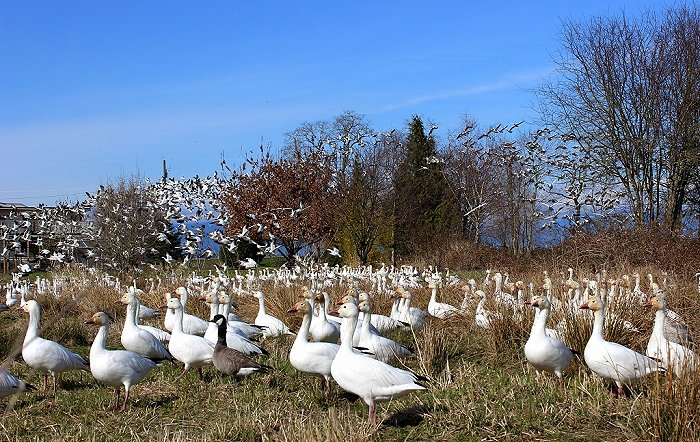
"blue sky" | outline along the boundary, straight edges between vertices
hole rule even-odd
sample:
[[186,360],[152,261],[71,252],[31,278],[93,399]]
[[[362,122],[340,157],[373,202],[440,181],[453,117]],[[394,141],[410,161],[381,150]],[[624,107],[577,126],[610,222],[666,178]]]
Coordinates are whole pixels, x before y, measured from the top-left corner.
[[416,2],[404,1],[206,2],[0,1],[0,201],[33,204],[80,199],[103,183],[137,174],[158,180],[165,158],[172,177],[208,175],[218,168],[223,153],[229,165],[240,163],[241,154],[262,144],[280,147],[284,134],[305,121],[326,120],[348,109],[364,115],[376,130],[403,128],[414,113],[438,125],[437,136],[459,128],[463,114],[470,114],[482,125],[535,120],[530,89],[553,72],[552,54],[556,52],[562,20],[625,13],[635,16],[647,8],[659,9],[665,2],[645,1]]

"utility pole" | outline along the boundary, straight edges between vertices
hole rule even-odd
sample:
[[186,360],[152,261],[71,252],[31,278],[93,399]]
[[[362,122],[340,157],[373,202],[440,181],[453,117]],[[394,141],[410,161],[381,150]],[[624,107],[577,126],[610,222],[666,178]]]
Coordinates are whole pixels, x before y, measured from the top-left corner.
[[168,173],[167,175],[166,159],[163,159],[163,173],[162,180],[165,181],[166,181],[167,177]]

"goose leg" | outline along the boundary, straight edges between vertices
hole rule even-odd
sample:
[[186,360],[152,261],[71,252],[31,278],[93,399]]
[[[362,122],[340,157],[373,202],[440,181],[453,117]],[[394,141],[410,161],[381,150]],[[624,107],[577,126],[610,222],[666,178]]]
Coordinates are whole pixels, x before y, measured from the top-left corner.
[[130,390],[129,388],[125,388],[125,394],[124,401],[120,409],[119,408],[119,412],[124,412],[126,408],[126,404],[128,400]]
[[176,378],[174,382],[178,382],[182,377],[186,375],[189,370],[189,367],[186,367],[182,373]]
[[118,410],[119,405],[120,389],[121,388],[115,388],[115,400],[114,409],[115,411]]
[[373,403],[369,405],[369,412],[368,421],[371,423],[376,423],[376,405]]
[[198,366],[198,371],[200,380],[203,380],[203,370],[201,366],[199,368]]

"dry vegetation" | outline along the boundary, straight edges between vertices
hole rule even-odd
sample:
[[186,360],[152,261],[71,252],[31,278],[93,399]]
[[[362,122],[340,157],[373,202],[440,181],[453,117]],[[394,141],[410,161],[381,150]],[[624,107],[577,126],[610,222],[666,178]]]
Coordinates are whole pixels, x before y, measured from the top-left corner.
[[[0,440],[296,440],[523,440],[700,440],[700,430],[696,417],[700,412],[700,373],[673,380],[661,374],[635,389],[627,398],[611,399],[604,384],[579,360],[566,372],[566,390],[561,392],[553,376],[536,381],[534,370],[526,363],[522,351],[532,320],[532,312],[527,309],[521,319],[506,315],[488,331],[475,327],[472,312],[444,321],[431,320],[419,334],[397,333],[390,336],[416,349],[417,357],[406,361],[408,367],[431,378],[429,390],[378,407],[380,424],[368,425],[366,405],[336,387],[327,396],[320,390],[318,381],[294,371],[286,359],[293,339],[288,337],[263,343],[271,355],[266,363],[275,367],[271,373],[238,381],[220,376],[213,368],[206,369],[204,382],[193,373],[176,385],[172,382],[182,367],[166,363],[133,389],[133,401],[123,415],[111,411],[113,391],[96,384],[89,374],[67,373],[57,394],[41,391],[42,380],[37,373],[31,373],[16,355],[27,322],[23,312],[11,311],[0,314],[0,356],[12,372],[35,384],[41,390],[3,401],[4,413],[0,419]],[[633,243],[615,239],[627,253],[614,267],[603,252],[597,262],[591,254],[576,274],[585,275],[607,263],[610,274],[634,271],[669,274],[671,307],[683,316],[693,332],[700,328],[700,297],[690,270],[697,257],[697,240],[671,250],[662,244],[649,250],[649,262],[632,261],[636,253]],[[120,296],[109,288],[68,284],[57,299],[50,295],[39,298],[44,308],[43,333],[86,356],[96,330],[81,323],[97,310],[110,311],[121,323],[125,311],[113,303]],[[641,330],[633,333],[616,324],[608,324],[606,337],[644,352],[654,316],[639,305],[614,305],[610,306]],[[541,268],[548,268],[551,275],[563,269],[588,241],[577,244],[565,243],[558,251],[544,252],[530,261],[531,268],[512,266],[511,276],[528,281],[541,281]],[[271,283],[264,283],[268,311],[296,327],[301,319],[285,313],[301,292],[296,288],[274,288]],[[566,318],[565,340],[575,349],[584,350],[592,320],[587,313],[563,318],[563,312],[553,312],[552,324]],[[258,307],[254,297],[236,297],[240,316],[252,322]],[[172,291],[181,282],[174,282],[156,293],[146,293],[141,301],[150,306],[161,306],[165,291]],[[463,295],[457,288],[445,287],[440,294],[441,300],[460,306]],[[430,293],[426,288],[414,291],[414,304],[426,307]],[[109,346],[118,349],[121,329],[117,324],[111,332]],[[389,312],[389,298],[375,301],[380,312]],[[204,317],[207,311],[195,302],[189,309]],[[481,272],[459,272],[461,277],[483,278]],[[332,287],[329,292],[337,300],[344,288]],[[566,296],[562,288],[557,285],[555,296]],[[671,265],[664,265],[654,257],[657,253]],[[87,275],[74,275],[74,282]]]

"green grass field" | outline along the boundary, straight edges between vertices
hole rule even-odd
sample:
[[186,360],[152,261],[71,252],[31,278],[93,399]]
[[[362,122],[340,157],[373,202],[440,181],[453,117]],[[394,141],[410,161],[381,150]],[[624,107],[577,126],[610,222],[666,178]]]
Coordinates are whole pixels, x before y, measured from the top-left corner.
[[[19,358],[13,359],[11,354],[21,342],[28,317],[21,310],[0,313],[0,355],[9,371],[35,385],[40,390],[1,401],[0,439],[9,441],[52,440],[315,440],[606,440],[699,440],[696,418],[700,405],[699,376],[673,381],[661,374],[636,388],[628,398],[612,399],[608,394],[606,385],[577,360],[566,374],[566,388],[562,391],[553,376],[545,376],[538,382],[522,351],[532,319],[528,311],[520,322],[509,319],[494,325],[491,331],[475,327],[473,313],[443,321],[433,320],[416,336],[403,332],[390,336],[417,349],[417,357],[404,361],[410,369],[430,378],[429,389],[378,406],[378,424],[367,423],[367,405],[335,385],[328,395],[321,390],[319,380],[297,372],[286,359],[293,340],[292,336],[263,342],[270,355],[264,362],[275,368],[272,372],[239,380],[223,377],[212,367],[206,367],[201,381],[194,370],[178,383],[173,382],[183,365],[164,363],[134,388],[126,413],[114,413],[114,390],[97,384],[89,373],[66,373],[57,392],[42,389],[42,375],[31,372]],[[44,337],[55,339],[86,357],[97,329],[81,323],[97,310],[108,310],[122,322],[124,311],[113,303],[120,294],[104,288],[67,286],[59,299],[39,298],[45,309],[42,319]],[[301,319],[285,313],[299,295],[299,289],[262,287],[267,294],[268,311],[296,327]],[[693,330],[699,315],[690,313],[700,305],[693,280],[678,286],[674,308],[685,316]],[[633,320],[644,329],[638,334],[619,336],[626,344],[643,351],[653,315],[640,308]],[[258,304],[253,297],[236,298],[242,318],[253,321]],[[458,306],[463,295],[455,288],[445,288],[440,298]],[[425,309],[430,291],[421,288],[413,296],[418,305]],[[118,349],[121,326],[117,323],[111,330],[109,346]],[[163,293],[149,293],[143,301],[148,305],[160,305]],[[570,345],[582,351],[587,337],[572,336]],[[388,313],[389,300],[377,301],[379,312]],[[337,300],[343,288],[333,287],[331,291]],[[204,307],[194,305],[194,312],[205,316]],[[584,317],[580,327],[590,326]],[[73,296],[81,301],[71,305]]]

